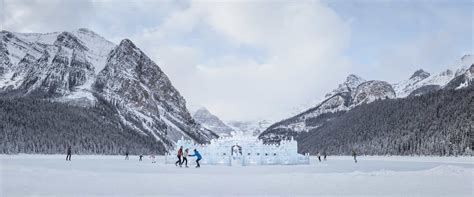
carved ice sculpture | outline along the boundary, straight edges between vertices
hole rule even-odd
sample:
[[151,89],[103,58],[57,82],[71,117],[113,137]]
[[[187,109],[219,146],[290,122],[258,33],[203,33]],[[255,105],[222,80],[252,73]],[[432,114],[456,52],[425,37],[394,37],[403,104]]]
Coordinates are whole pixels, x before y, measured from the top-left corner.
[[[197,149],[201,154],[204,159],[199,163],[211,165],[240,165],[244,166],[251,165],[286,165],[309,164],[309,154],[302,155],[297,153],[297,143],[294,139],[281,141],[280,144],[263,144],[262,140],[256,138],[252,136],[236,136],[232,137],[225,137],[211,140],[210,144],[196,144],[191,140],[185,140],[183,138],[176,143],[175,150],[166,155],[166,163],[175,163],[177,159],[176,154],[180,146],[183,146],[183,150],[187,148],[189,149],[189,153],[192,154],[194,149]],[[189,162],[193,162],[193,158],[188,158]]]

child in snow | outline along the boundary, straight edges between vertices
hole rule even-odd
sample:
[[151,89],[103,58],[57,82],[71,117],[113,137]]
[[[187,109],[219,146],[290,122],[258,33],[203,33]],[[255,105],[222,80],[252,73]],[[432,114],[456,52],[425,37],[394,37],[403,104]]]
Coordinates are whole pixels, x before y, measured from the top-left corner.
[[180,167],[181,167],[182,163],[181,158],[183,154],[183,146],[181,146],[178,151],[177,155],[178,159],[179,160],[175,162],[175,164],[177,167],[179,163]]
[[354,159],[355,163],[357,163],[356,155],[357,157],[357,155],[355,150],[352,150],[352,155]]
[[71,154],[72,156],[71,146],[68,146],[67,150],[67,154],[66,161],[69,161],[67,160],[71,161]]
[[[184,163],[186,168],[188,168],[187,163],[187,157],[189,153],[189,149],[187,147],[182,155],[182,160],[181,164],[183,164]],[[181,168],[181,165],[180,166]]]
[[154,154],[151,154],[150,157],[152,159],[152,163],[156,163]]
[[202,158],[202,157],[199,152],[195,149],[194,150],[194,154],[192,155],[188,155],[192,157],[196,156],[197,160],[196,158],[196,165],[197,163],[196,168],[200,168],[200,166],[199,162]]

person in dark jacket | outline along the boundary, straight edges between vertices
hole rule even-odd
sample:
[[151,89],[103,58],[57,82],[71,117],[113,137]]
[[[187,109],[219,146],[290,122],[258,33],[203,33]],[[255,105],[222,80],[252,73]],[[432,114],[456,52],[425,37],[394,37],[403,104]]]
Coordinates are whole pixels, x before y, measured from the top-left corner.
[[143,155],[141,153],[139,156],[139,161],[142,161]]
[[199,152],[195,149],[194,150],[194,154],[192,155],[188,155],[192,157],[196,156],[194,157],[198,158],[196,160],[196,165],[197,163],[196,168],[200,168],[200,166],[199,162],[202,158],[202,157]]
[[325,150],[323,153],[324,161],[326,161],[327,154]]
[[125,153],[125,160],[129,160],[129,152],[127,150]]
[[67,150],[67,154],[66,161],[71,161],[71,154],[72,156],[71,146],[68,146]]
[[355,150],[352,150],[352,155],[354,159],[355,163],[357,163],[357,159],[356,158],[357,154]]
[[181,167],[182,163],[181,158],[183,154],[183,146],[181,146],[178,151],[177,155],[178,159],[179,160],[175,162],[175,165],[178,166],[178,163]]

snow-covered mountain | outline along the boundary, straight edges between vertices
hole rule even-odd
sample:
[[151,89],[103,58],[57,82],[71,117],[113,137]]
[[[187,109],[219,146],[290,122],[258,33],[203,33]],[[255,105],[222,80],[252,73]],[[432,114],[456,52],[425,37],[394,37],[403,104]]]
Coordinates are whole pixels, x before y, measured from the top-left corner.
[[216,116],[210,112],[206,108],[202,107],[203,108],[199,108],[195,113],[194,111],[193,117],[196,121],[206,128],[212,131],[222,137],[226,137],[231,136],[234,129],[233,129],[227,125],[221,120]]
[[261,134],[266,128],[271,125],[271,122],[267,120],[258,120],[254,121],[230,121],[227,123],[230,127],[234,129],[235,132],[241,135],[248,135],[257,136]]
[[336,89],[327,94],[324,100],[316,106],[288,119],[279,122],[272,125],[262,133],[259,137],[265,141],[270,142],[278,142],[283,139],[288,139],[291,137],[296,137],[300,132],[304,132],[321,126],[318,124],[312,124],[314,125],[306,124],[309,119],[316,119],[323,114],[349,110],[359,105],[372,102],[378,99],[395,98],[395,93],[391,85],[386,82],[373,80],[374,81],[368,81],[356,75],[350,74],[345,81],[339,85]]
[[415,96],[442,89],[457,89],[472,84],[474,73],[474,57],[471,55],[466,55],[455,65],[460,68],[455,72],[447,70],[436,75],[431,75],[427,72],[423,70],[416,71],[409,79],[396,84],[392,85],[384,81],[376,81],[378,80],[367,81],[360,77],[352,74],[348,76],[346,80],[335,89],[327,94],[326,93],[325,99],[315,106],[289,118],[276,123],[272,125],[261,134],[259,138],[267,142],[278,142],[283,139],[288,139],[292,137],[297,137],[302,132],[306,132],[319,127],[332,119],[336,118],[351,109],[362,104],[367,104],[379,99],[386,99],[401,98],[409,96]]
[[[401,98],[409,96],[415,96],[445,88],[451,81],[453,81],[449,87],[455,89],[470,84],[472,80],[472,76],[470,70],[474,62],[474,55],[465,55],[452,67],[459,67],[455,72],[449,69],[446,70],[435,75],[431,75],[428,72],[421,70],[416,71],[409,79],[392,85],[396,92],[397,97]],[[458,83],[454,83],[454,78],[458,78]]]
[[88,29],[79,29],[71,32],[58,32],[42,34],[32,33],[27,34],[4,31],[0,32],[0,92],[5,95],[26,97],[43,98],[54,101],[69,103],[82,106],[94,106],[98,100],[103,100],[115,106],[123,124],[135,130],[138,134],[147,135],[168,147],[173,146],[175,141],[182,137],[203,143],[218,136],[194,121],[186,107],[185,100],[174,87],[164,72],[144,53],[128,39],[122,40],[118,46]]

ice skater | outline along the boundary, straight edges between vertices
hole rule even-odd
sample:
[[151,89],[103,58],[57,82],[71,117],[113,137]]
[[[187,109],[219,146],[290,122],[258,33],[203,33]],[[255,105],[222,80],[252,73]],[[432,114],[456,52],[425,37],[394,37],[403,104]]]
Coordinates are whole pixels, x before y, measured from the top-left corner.
[[320,163],[321,161],[321,155],[318,151],[317,156]]
[[355,150],[352,150],[352,155],[354,159],[354,162],[357,163],[357,158],[356,160],[357,154]]
[[152,161],[152,163],[156,163],[155,159],[155,155],[153,154],[151,154],[150,157]]
[[179,160],[175,162],[175,164],[177,167],[179,163],[180,167],[181,167],[182,163],[181,158],[183,154],[183,146],[181,146],[178,151],[177,155],[178,159]]
[[325,150],[323,153],[324,161],[326,161],[327,154]]
[[67,151],[66,161],[71,161],[71,154],[72,156],[71,146],[68,146]]
[[129,154],[128,149],[125,153],[125,160],[129,160]]
[[143,155],[141,153],[139,156],[139,161],[142,161]]
[[199,162],[202,158],[202,157],[199,152],[195,149],[194,150],[194,154],[192,155],[188,155],[192,157],[196,156],[194,157],[198,158],[196,160],[196,165],[197,163],[196,168],[200,168],[200,166]]
[[187,161],[188,163],[187,157],[189,153],[189,149],[187,147],[182,155],[182,160],[180,166],[181,167],[184,162],[186,168],[188,168]]

